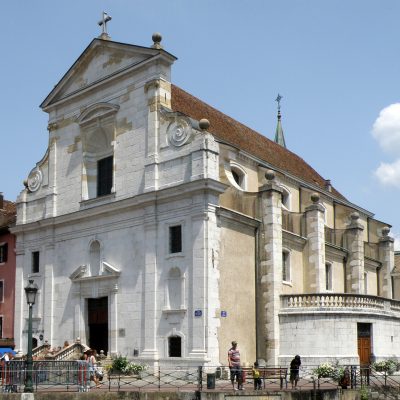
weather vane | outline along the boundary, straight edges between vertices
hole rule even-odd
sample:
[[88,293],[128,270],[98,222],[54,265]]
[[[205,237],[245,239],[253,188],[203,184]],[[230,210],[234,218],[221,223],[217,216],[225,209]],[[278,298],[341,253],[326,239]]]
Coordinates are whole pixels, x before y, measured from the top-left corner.
[[278,95],[275,101],[278,103],[278,111],[280,111],[280,102],[283,97],[278,93]]
[[113,18],[107,14],[107,13],[103,11],[102,16],[102,20],[98,22],[98,25],[102,27],[102,34],[108,35],[107,30],[107,22],[108,22]]

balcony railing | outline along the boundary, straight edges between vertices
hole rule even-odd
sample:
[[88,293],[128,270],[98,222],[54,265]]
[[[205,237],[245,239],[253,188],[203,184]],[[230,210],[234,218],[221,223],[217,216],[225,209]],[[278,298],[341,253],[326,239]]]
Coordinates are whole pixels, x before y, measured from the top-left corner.
[[377,260],[379,260],[379,244],[377,243],[364,242],[364,256],[370,258]]
[[300,236],[304,236],[305,234],[305,230],[304,225],[305,227],[304,213],[297,213],[291,212],[284,210],[282,210],[282,229],[291,232]]
[[325,242],[341,248],[347,248],[347,242],[345,232],[347,231],[344,229],[335,229],[325,226]]
[[327,309],[331,308],[352,309],[367,309],[377,311],[385,310],[395,312],[400,314],[400,302],[395,300],[380,298],[382,297],[358,294],[334,293],[321,293],[317,294],[307,294],[285,295],[281,295],[281,305],[282,309],[306,309],[310,308]]

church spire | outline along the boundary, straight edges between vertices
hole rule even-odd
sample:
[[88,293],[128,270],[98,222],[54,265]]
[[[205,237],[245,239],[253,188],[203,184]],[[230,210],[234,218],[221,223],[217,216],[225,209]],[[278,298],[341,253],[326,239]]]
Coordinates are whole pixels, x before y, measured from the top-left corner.
[[277,126],[274,141],[283,147],[286,148],[285,140],[281,122],[280,102],[282,98],[282,97],[279,93],[275,101],[278,103]]

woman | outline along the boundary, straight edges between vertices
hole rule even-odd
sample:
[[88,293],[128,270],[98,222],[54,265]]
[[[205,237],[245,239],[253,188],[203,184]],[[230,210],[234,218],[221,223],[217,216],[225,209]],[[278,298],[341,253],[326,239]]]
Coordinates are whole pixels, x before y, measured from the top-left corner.
[[95,356],[95,351],[91,349],[90,349],[85,353],[87,354],[87,358],[88,368],[90,376],[90,380],[93,380],[96,386],[96,387],[100,385],[99,380],[96,374],[97,364]]

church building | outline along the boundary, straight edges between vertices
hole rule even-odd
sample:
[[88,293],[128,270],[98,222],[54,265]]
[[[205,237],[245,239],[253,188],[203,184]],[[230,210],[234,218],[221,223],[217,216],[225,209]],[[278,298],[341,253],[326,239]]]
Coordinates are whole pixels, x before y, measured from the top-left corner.
[[172,366],[225,365],[231,341],[237,340],[243,364],[251,364],[257,359],[272,365],[287,365],[295,354],[301,354],[303,364],[317,364],[328,361],[359,364],[400,354],[400,300],[400,280],[394,270],[394,251],[389,225],[375,219],[372,213],[352,203],[301,158],[286,148],[279,109],[276,135],[273,141],[243,125],[171,83],[171,70],[176,58],[162,47],[160,34],[153,34],[153,44],[148,47],[115,42],[105,33],[92,41],[41,104],[42,110],[48,114],[48,148],[29,174],[25,188],[17,198],[16,246],[17,268],[16,277],[15,346],[25,352],[28,309],[23,290],[30,278],[40,288],[33,310],[33,332],[39,346],[46,340],[54,347],[77,338],[98,351],[103,350],[109,355],[121,354],[149,365]]

